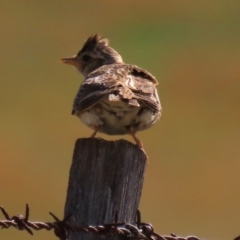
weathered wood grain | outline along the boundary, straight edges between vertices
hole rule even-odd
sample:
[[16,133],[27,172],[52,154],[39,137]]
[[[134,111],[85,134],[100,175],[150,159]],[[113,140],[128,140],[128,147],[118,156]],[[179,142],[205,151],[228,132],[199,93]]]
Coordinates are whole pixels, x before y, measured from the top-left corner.
[[[106,141],[102,139],[90,138],[85,139],[79,139],[76,141],[72,164],[70,172],[69,182],[65,207],[65,217],[71,213],[74,214],[69,221],[74,225],[78,226],[95,225],[113,222],[116,211],[118,211],[119,222],[129,222],[133,221],[139,205],[143,184],[144,174],[147,163],[147,157],[137,146],[125,140],[111,141]],[[92,239],[90,240],[101,239],[107,238],[95,234],[77,233],[68,232],[69,240]],[[118,239],[116,236],[111,239]]]

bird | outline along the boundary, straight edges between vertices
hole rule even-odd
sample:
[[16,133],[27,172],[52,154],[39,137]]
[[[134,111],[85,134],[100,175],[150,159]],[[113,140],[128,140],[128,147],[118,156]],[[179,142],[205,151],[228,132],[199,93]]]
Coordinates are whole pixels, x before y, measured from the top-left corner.
[[120,54],[109,45],[109,40],[96,33],[88,38],[79,52],[71,57],[63,58],[60,60],[62,63],[69,64],[77,68],[83,77],[83,81],[74,99],[72,114],[77,116],[82,122],[94,131],[90,137],[94,138],[98,132],[104,133],[110,135],[121,135],[130,134],[133,138],[139,148],[143,150],[143,144],[136,135],[137,132],[147,129],[154,125],[159,119],[162,113],[162,109],[156,86],[158,82],[154,76],[147,71],[135,65],[124,63]]

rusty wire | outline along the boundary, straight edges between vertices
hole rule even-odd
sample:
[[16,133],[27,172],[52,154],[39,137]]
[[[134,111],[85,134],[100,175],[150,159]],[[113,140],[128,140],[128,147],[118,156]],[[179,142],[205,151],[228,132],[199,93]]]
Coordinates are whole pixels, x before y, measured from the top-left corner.
[[72,215],[67,216],[62,220],[58,219],[52,212],[48,213],[54,218],[55,222],[41,222],[33,221],[35,222],[29,220],[29,214],[30,212],[28,204],[26,204],[25,216],[22,215],[10,217],[6,210],[0,205],[0,209],[5,217],[5,220],[0,220],[0,226],[6,229],[10,227],[14,227],[19,230],[26,230],[29,234],[33,235],[32,229],[36,230],[40,230],[44,229],[49,231],[54,230],[55,235],[62,240],[67,240],[67,231],[77,232],[92,233],[102,235],[114,236],[117,235],[134,239],[157,240],[201,240],[194,236],[183,237],[179,237],[171,233],[171,236],[162,236],[154,232],[154,230],[151,224],[141,222],[140,212],[138,211],[135,224],[123,223],[118,223],[117,219],[118,217],[116,215],[114,223],[104,224],[103,225],[79,227],[71,225],[67,222]]

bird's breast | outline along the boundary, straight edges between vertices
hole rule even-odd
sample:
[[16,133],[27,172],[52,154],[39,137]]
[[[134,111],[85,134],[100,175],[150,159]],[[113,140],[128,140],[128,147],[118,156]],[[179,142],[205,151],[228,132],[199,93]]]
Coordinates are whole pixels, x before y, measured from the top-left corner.
[[119,135],[128,134],[130,130],[139,131],[146,129],[153,125],[158,119],[161,114],[154,112],[150,109],[145,106],[139,105],[139,107],[129,105],[127,101],[118,100],[116,101],[110,101],[108,97],[107,97],[101,101],[97,104],[92,107],[79,115],[78,115],[80,119],[84,124],[93,129],[97,126],[99,127],[99,132],[111,135]]

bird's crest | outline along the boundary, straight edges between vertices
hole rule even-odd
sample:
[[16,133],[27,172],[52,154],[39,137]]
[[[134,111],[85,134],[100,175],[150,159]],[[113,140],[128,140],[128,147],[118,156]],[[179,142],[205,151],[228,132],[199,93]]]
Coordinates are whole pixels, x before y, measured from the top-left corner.
[[98,34],[96,34],[91,36],[86,40],[86,41],[83,46],[81,50],[79,51],[78,55],[82,52],[89,51],[93,50],[98,47],[101,48],[107,47],[109,42],[108,39],[104,38]]

